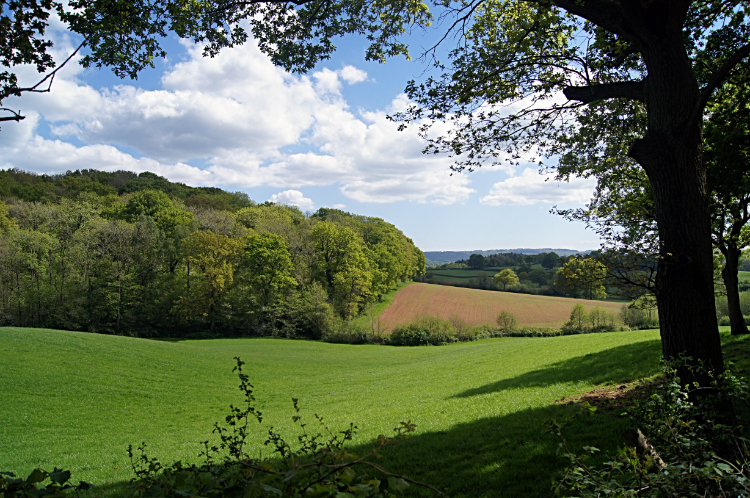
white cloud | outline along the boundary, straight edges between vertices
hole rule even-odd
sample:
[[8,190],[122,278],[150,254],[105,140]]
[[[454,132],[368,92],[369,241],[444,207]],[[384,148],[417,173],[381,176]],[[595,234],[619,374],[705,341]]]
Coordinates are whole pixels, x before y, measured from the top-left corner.
[[346,206],[347,205],[338,203],[339,204],[333,204],[332,207],[333,209],[337,209],[341,210],[346,208]]
[[314,209],[314,203],[310,198],[306,198],[301,191],[295,190],[288,190],[272,195],[269,201],[274,203],[281,204],[292,205],[304,210],[310,210]]
[[367,72],[350,65],[345,65],[342,69],[337,71],[337,72],[347,83],[351,85],[365,81],[367,78]]
[[[448,176],[453,160],[445,156],[424,156],[421,151],[425,144],[416,134],[416,125],[401,133],[395,124],[387,120],[385,111],[354,113],[340,94],[342,80],[351,85],[366,80],[367,73],[350,65],[336,71],[324,68],[309,77],[291,76],[275,66],[251,43],[223,52],[214,58],[202,58],[200,47],[188,46],[186,59],[173,67],[161,77],[161,89],[149,90],[126,84],[97,90],[81,79],[86,75],[74,66],[59,75],[51,94],[35,95],[9,104],[29,110],[26,122],[5,124],[0,133],[0,165],[54,173],[77,168],[126,169],[138,172],[148,170],[191,185],[211,185],[247,188],[266,186],[289,190],[312,186],[337,186],[346,197],[362,202],[384,202],[407,201],[447,204],[463,201],[475,192],[467,175]],[[388,113],[409,104],[402,94],[393,100]],[[45,120],[53,136],[40,137],[39,124]]]
[[532,168],[526,168],[520,176],[512,177],[494,184],[489,194],[479,199],[481,203],[492,206],[507,205],[530,205],[539,203],[563,205],[574,204],[582,204],[589,201],[596,185],[595,179],[583,179],[575,178],[568,182],[545,181],[545,177]]

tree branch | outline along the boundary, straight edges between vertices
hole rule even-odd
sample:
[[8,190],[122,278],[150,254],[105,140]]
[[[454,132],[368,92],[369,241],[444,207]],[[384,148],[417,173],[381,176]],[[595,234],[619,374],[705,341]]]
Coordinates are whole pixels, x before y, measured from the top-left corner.
[[12,116],[8,116],[0,117],[0,122],[7,121],[14,121],[18,122],[26,118],[24,117],[26,116],[22,116],[19,111],[17,112],[11,109],[5,108],[0,108],[0,111],[4,111],[8,112],[12,114]]
[[630,82],[622,82],[602,84],[578,87],[568,87],[563,90],[564,95],[570,100],[579,101],[585,103],[615,98],[625,98],[640,101],[644,101],[644,83],[632,81]]
[[552,0],[552,4],[572,14],[587,20],[600,27],[629,39],[630,35],[626,27],[625,17],[622,8],[618,2],[607,0],[589,0],[585,2],[578,0]]
[[701,92],[700,98],[695,107],[692,113],[690,120],[691,125],[702,118],[705,107],[709,100],[714,90],[725,81],[731,71],[750,54],[750,44],[746,44],[736,51],[718,70],[714,72],[709,81]]

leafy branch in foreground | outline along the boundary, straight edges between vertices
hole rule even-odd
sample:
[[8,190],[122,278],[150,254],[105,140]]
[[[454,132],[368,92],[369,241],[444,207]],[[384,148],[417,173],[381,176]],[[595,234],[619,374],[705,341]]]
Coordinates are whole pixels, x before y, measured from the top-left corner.
[[632,428],[621,435],[627,446],[619,449],[616,456],[598,468],[588,464],[588,460],[600,451],[597,447],[583,446],[583,454],[573,453],[563,434],[563,429],[580,415],[594,413],[597,408],[584,403],[579,411],[560,422],[553,420],[548,423],[547,431],[561,438],[559,450],[570,462],[554,486],[554,496],[667,497],[750,497],[750,451],[743,436],[743,428],[733,416],[731,421],[716,407],[729,403],[748,402],[748,388],[746,382],[735,377],[727,370],[719,375],[707,372],[713,380],[710,385],[702,386],[695,383],[682,385],[676,372],[690,363],[690,359],[684,357],[665,364],[666,381],[641,402],[631,413]]
[[291,419],[300,426],[301,432],[294,447],[271,427],[264,445],[273,448],[272,458],[252,458],[247,452],[248,426],[252,418],[262,422],[262,414],[254,408],[255,397],[248,376],[241,371],[244,363],[236,356],[237,364],[233,371],[237,372],[244,398],[244,407],[230,406],[230,413],[225,417],[226,426],[215,423],[213,432],[219,436],[220,442],[213,446],[204,440],[201,455],[205,461],[199,465],[186,465],[179,461],[165,467],[155,458],[147,457],[145,442],[134,451],[132,444],[128,451],[136,477],[131,482],[128,498],[199,496],[205,498],[240,498],[304,496],[318,498],[387,498],[394,497],[411,484],[425,487],[443,496],[439,490],[389,471],[370,459],[378,456],[379,450],[414,431],[416,426],[410,422],[401,422],[394,437],[377,436],[374,449],[359,457],[346,447],[356,433],[357,427],[353,424],[341,432],[333,432],[316,413],[315,417],[322,430],[314,433],[308,431],[307,424],[302,421],[297,399],[293,399],[295,413]]
[[[7,498],[61,498],[68,497],[71,489],[78,498],[80,491],[91,490],[94,486],[89,483],[82,481],[77,485],[73,485],[68,482],[71,476],[71,471],[55,468],[51,473],[38,468],[33,470],[27,479],[17,478],[13,472],[0,472],[0,497]],[[51,480],[48,484],[44,484],[47,479]]]

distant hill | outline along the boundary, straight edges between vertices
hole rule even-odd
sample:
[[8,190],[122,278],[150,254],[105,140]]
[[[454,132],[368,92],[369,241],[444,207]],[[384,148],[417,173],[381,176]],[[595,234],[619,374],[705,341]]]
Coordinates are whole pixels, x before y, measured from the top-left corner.
[[501,253],[534,254],[554,252],[561,256],[568,256],[578,254],[587,254],[590,250],[580,251],[569,249],[537,248],[539,249],[525,248],[517,248],[515,249],[475,250],[465,251],[424,251],[425,256],[428,261],[428,266],[432,263],[439,265],[467,259],[473,254],[480,254],[484,256]]

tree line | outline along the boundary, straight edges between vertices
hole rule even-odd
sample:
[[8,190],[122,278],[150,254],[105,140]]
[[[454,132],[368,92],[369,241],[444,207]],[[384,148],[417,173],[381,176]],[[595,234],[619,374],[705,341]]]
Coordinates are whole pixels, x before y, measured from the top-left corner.
[[244,193],[231,193],[215,188],[192,188],[149,173],[78,171],[53,176],[6,170],[0,176],[0,324],[146,336],[200,334],[223,335],[276,335],[319,338],[329,329],[349,320],[400,282],[424,273],[425,258],[421,250],[395,226],[380,219],[323,208],[308,215],[291,206],[253,202]]

